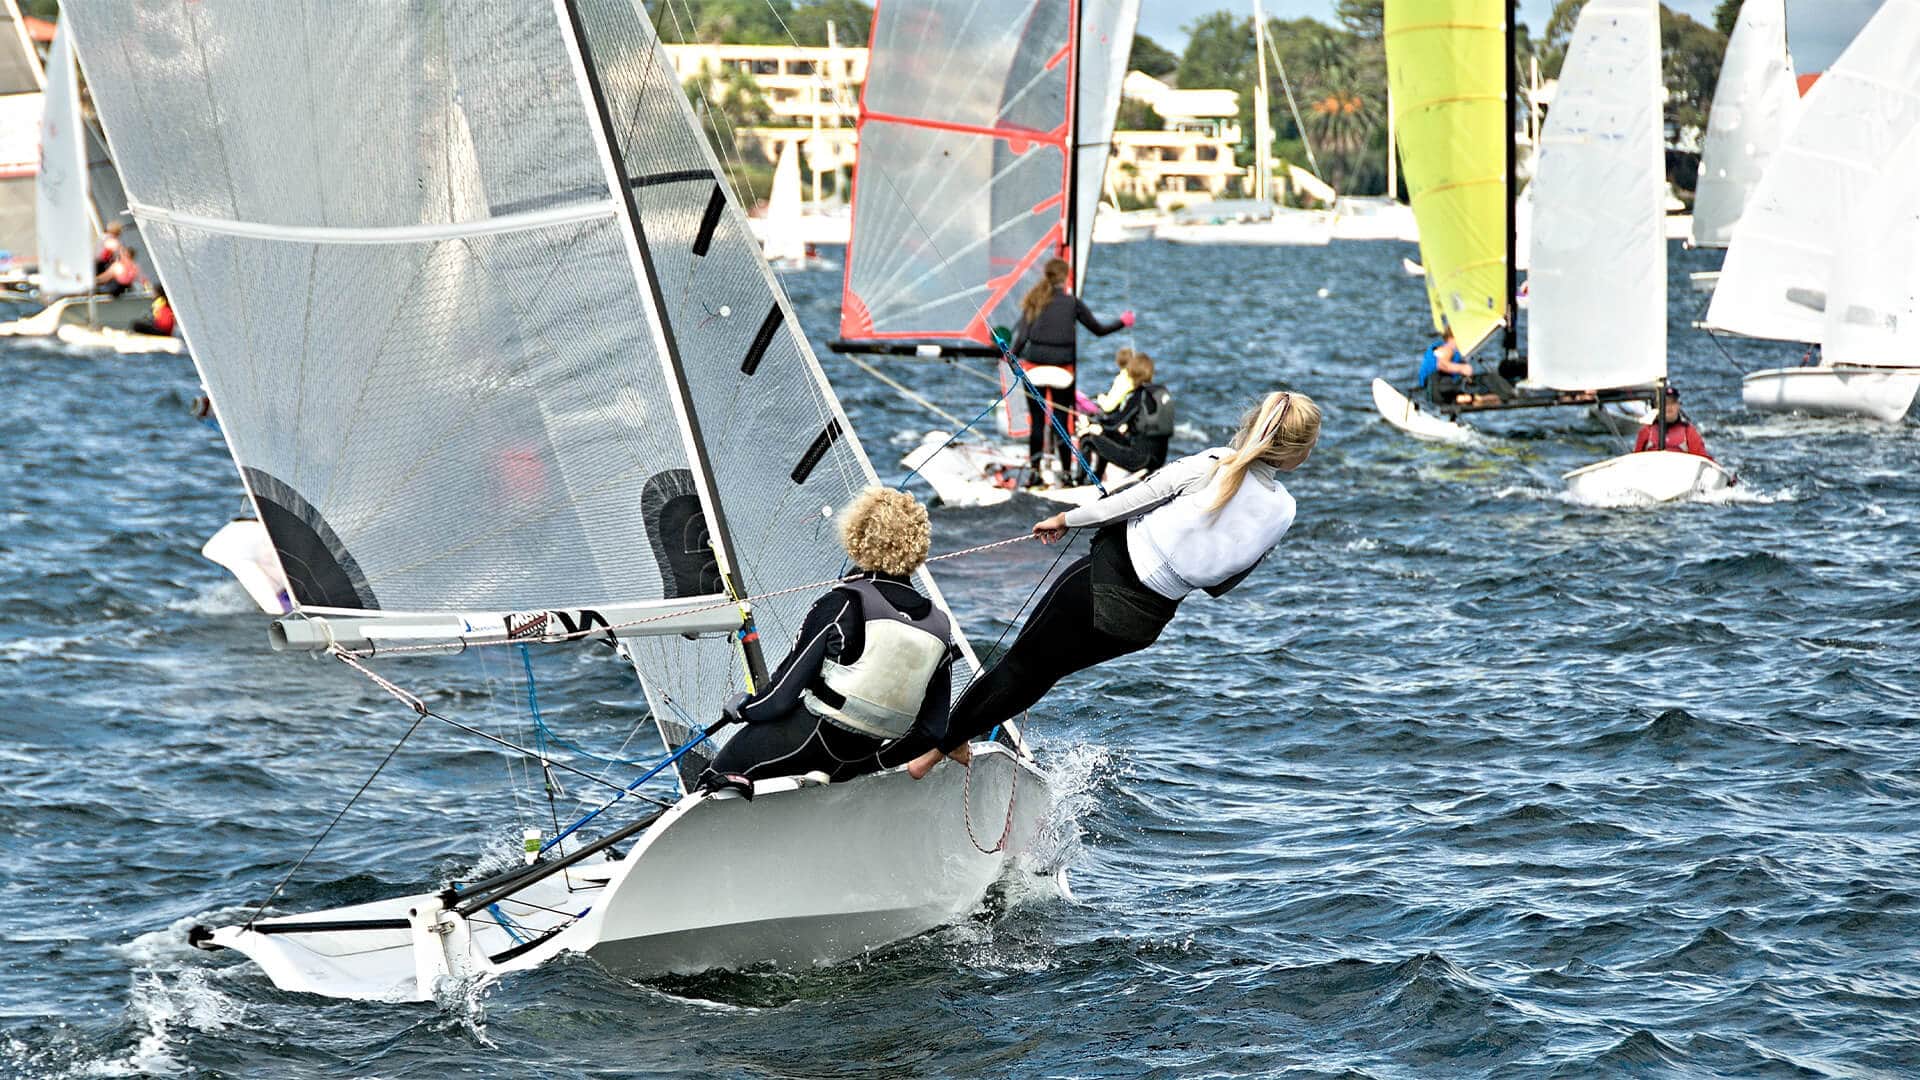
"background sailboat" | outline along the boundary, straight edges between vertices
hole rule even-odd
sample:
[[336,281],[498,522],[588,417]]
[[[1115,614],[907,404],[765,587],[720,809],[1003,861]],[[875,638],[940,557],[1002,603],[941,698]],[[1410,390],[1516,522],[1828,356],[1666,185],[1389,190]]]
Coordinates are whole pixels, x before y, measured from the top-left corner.
[[[792,641],[816,582],[838,577],[844,556],[823,521],[875,475],[721,177],[643,9],[629,0],[558,0],[551,7],[472,2],[359,11],[354,35],[247,1],[181,0],[161,8],[74,4],[68,13],[137,216],[175,301],[249,495],[287,570],[297,613],[274,624],[280,646],[329,649],[364,669],[374,650],[459,649],[511,642],[541,649],[589,635],[613,643],[638,674],[668,757],[634,781],[697,774],[712,746],[701,726],[730,694],[767,676],[759,641]],[[241,949],[283,987],[341,997],[425,1000],[445,981],[523,969],[573,950],[638,973],[833,959],[924,930],[969,911],[1035,830],[1049,800],[1045,781],[1020,751],[996,745],[920,784],[895,771],[832,786],[788,779],[758,784],[754,801],[687,795],[636,821],[623,794],[575,824],[599,835],[573,851],[552,836],[533,865],[435,892],[196,932],[199,944]],[[1001,845],[971,844],[968,799],[993,817]],[[358,304],[354,318],[308,318],[346,297]]]
[[[1779,145],[1785,140],[1798,116],[1799,100],[1793,63],[1787,45],[1785,0],[1746,0],[1740,9],[1717,82],[1704,143],[1692,219],[1691,246],[1725,250],[1752,195]],[[1692,274],[1696,288],[1709,291],[1719,277],[1717,270]]]
[[[1810,344],[1822,344],[1828,324],[1825,309],[1848,214],[1861,204],[1879,169],[1920,119],[1920,0],[1887,0],[1803,100],[1798,120],[1756,189],[1734,234],[1704,326],[1709,330],[1749,337]],[[1749,408],[1900,419],[1915,396],[1915,379],[1908,371],[1823,357],[1816,367],[1770,369],[1749,374],[1743,382],[1743,398]]]
[[38,255],[34,224],[38,137],[43,107],[43,76],[39,60],[26,32],[16,0],[0,0],[0,276],[15,286],[27,284],[27,272]]

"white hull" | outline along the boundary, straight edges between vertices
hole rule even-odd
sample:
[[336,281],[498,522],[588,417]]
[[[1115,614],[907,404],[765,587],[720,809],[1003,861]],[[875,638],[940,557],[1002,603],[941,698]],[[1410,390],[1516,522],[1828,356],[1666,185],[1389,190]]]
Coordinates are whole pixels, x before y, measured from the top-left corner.
[[[248,955],[280,989],[362,1000],[430,1000],[445,982],[488,978],[537,966],[562,953],[585,953],[625,975],[644,977],[771,965],[788,969],[837,962],[953,922],[974,910],[1016,855],[1029,849],[1051,810],[1051,792],[1044,776],[1003,746],[982,744],[974,746],[971,793],[965,792],[969,770],[949,761],[918,783],[897,769],[834,785],[782,778],[758,783],[751,801],[729,795],[684,797],[643,833],[619,861],[588,860],[463,917],[445,907],[439,894],[424,894],[264,921],[284,926],[372,919],[404,920],[408,925],[269,934],[236,926],[213,930],[210,942]],[[1006,830],[1006,851],[982,853],[997,846]]]
[[[1099,489],[1091,485],[1020,488],[1017,481],[1024,475],[1026,452],[1024,446],[950,442],[947,431],[928,432],[921,443],[902,458],[902,464],[927,481],[944,505],[957,508],[983,508],[1010,502],[1017,490],[1041,499],[1070,506],[1084,505],[1101,497]],[[1110,468],[1103,479],[1109,489],[1133,476]]]
[[78,296],[59,298],[32,315],[0,324],[0,337],[53,337],[64,327],[85,327],[127,325],[150,310],[152,296],[129,295],[118,298]]
[[1251,221],[1225,221],[1217,223],[1171,223],[1159,225],[1154,232],[1155,238],[1175,243],[1197,245],[1216,244],[1263,246],[1325,246],[1333,237],[1333,216],[1327,212],[1277,208],[1272,219]]
[[1769,412],[1796,412],[1832,416],[1864,416],[1890,423],[1898,422],[1905,416],[1920,388],[1920,369],[1886,369],[1812,366],[1765,370],[1746,375],[1741,386],[1746,407]]
[[1117,212],[1110,208],[1104,208],[1095,218],[1093,242],[1099,244],[1121,243],[1152,239],[1158,227],[1165,217],[1156,211]]
[[1403,272],[1408,276],[1418,278],[1424,278],[1428,275],[1425,267],[1414,259],[1403,257],[1401,261]]
[[1689,214],[1670,214],[1665,215],[1665,235],[1667,240],[1689,240],[1693,232],[1693,216]]
[[88,351],[108,351],[124,355],[145,355],[150,354],[181,355],[185,346],[179,337],[150,335],[104,326],[93,327],[68,324],[59,327],[54,336],[65,345]]
[[815,255],[792,258],[768,258],[769,266],[777,273],[785,273],[811,271],[839,271],[842,267],[838,261]]
[[1373,401],[1381,416],[1393,427],[1419,440],[1460,445],[1475,441],[1478,435],[1470,428],[1432,412],[1425,411],[1383,379],[1377,378],[1372,383]]
[[262,612],[278,615],[291,612],[290,591],[270,538],[262,523],[254,519],[238,519],[225,524],[201,548],[202,556],[230,571]]
[[1418,243],[1419,237],[1418,225],[1411,207],[1406,204],[1380,197],[1340,198],[1336,203],[1331,236],[1337,240],[1370,241],[1392,240]]
[[[836,204],[824,211],[804,210],[792,227],[802,243],[819,245],[824,244],[847,245],[851,230],[851,216],[844,207]],[[764,245],[771,231],[778,232],[777,228],[770,230],[768,220],[763,217],[748,218],[749,231]]]
[[1732,474],[1714,462],[1702,456],[1672,451],[1650,451],[1622,455],[1564,474],[1569,492],[1578,500],[1595,505],[1620,505],[1654,503],[1692,497],[1726,488],[1733,482]]
[[1721,275],[1721,271],[1702,271],[1690,273],[1689,278],[1693,291],[1708,294],[1713,293],[1717,287]]

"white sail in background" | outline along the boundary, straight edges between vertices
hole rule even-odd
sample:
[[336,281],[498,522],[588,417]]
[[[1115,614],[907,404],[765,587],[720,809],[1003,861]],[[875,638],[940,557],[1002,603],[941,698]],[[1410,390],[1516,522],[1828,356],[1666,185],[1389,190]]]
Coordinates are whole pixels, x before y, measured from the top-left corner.
[[40,297],[45,300],[90,292],[93,285],[94,237],[87,179],[86,132],[80,104],[77,67],[67,23],[59,23],[47,59],[45,103],[41,125],[39,171],[36,192],[36,224]]
[[1799,98],[1792,58],[1788,50],[1785,0],[1745,0],[1729,42],[1715,91],[1702,155],[1693,214],[1692,244],[1697,247],[1726,248],[1745,207],[1779,145],[1786,139],[1798,114]]
[[1885,160],[1920,117],[1920,0],[1887,0],[1801,103],[1799,119],[1754,192],[1734,236],[1706,321],[1710,327],[1746,336],[1798,342],[1821,341],[1824,300],[1845,218]]
[[789,141],[783,145],[774,176],[766,213],[764,253],[768,260],[798,261],[805,258],[806,248],[801,232],[802,194],[797,142]]
[[35,228],[35,194],[40,122],[43,109],[43,74],[15,0],[0,0],[0,268],[31,263],[37,256]]
[[1665,377],[1667,356],[1665,201],[1659,14],[1657,0],[1589,0],[1576,23],[1554,103],[1544,126],[1535,182],[1530,282],[1529,379],[1542,386],[1558,390],[1598,389],[1647,383]]
[[1920,367],[1920,198],[1916,198],[1916,177],[1920,177],[1920,129],[1918,125],[1879,169],[1877,175],[1852,206],[1834,264],[1824,316],[1823,361],[1828,364],[1853,364],[1886,367]]
[[1076,291],[1089,273],[1096,215],[1105,186],[1112,140],[1141,0],[1081,0],[1079,42],[1074,57],[1077,102],[1075,106],[1076,187],[1073,266]]

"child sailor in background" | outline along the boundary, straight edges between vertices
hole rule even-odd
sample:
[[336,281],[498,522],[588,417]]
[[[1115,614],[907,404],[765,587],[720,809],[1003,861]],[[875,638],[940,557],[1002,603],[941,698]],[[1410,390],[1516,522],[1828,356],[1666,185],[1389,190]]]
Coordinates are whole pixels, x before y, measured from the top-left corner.
[[908,766],[915,779],[924,776],[945,755],[968,761],[967,742],[1028,709],[1064,676],[1153,644],[1186,595],[1199,588],[1217,597],[1236,587],[1284,536],[1295,517],[1295,501],[1278,477],[1306,463],[1319,435],[1321,413],[1313,401],[1301,393],[1277,392],[1266,395],[1243,421],[1231,444],[1179,459],[1139,483],[1093,503],[1040,521],[1032,531],[1050,544],[1072,528],[1099,527],[1090,551],[1056,578],[1005,655],[969,686],[953,709],[944,737]]
[[124,226],[119,222],[112,222],[105,226],[100,249],[96,254],[94,268],[96,275],[105,271],[108,266],[114,262],[122,245],[121,237]]
[[1092,420],[1099,428],[1081,439],[1081,452],[1097,476],[1108,463],[1126,472],[1157,469],[1165,464],[1176,418],[1171,391],[1154,381],[1156,367],[1150,355],[1130,349],[1121,351],[1126,354],[1128,391],[1124,399]]
[[[887,488],[870,488],[857,497],[841,516],[840,533],[846,552],[859,571],[823,595],[808,613],[793,649],[757,694],[738,696],[726,709],[723,723],[745,723],[715,758],[707,778],[708,786],[737,786],[751,780],[821,771],[838,781],[899,763],[944,731],[951,694],[951,664],[958,654],[949,617],[913,587],[909,577],[927,558],[931,529],[925,509],[909,493]],[[895,759],[887,754],[911,732],[922,733],[910,751]]]
[[96,276],[96,291],[108,296],[118,297],[132,288],[138,280],[140,273],[136,259],[137,252],[130,246],[121,244],[115,250],[112,262]]
[[129,327],[132,333],[156,336],[170,336],[174,334],[177,323],[176,317],[170,305],[163,286],[155,283],[155,297],[148,315],[136,318]]

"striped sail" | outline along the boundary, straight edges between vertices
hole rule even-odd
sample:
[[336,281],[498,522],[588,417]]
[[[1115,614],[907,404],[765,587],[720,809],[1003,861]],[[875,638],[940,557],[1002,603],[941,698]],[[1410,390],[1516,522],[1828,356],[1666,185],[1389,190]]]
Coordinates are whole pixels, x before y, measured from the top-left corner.
[[1071,258],[1068,186],[1074,79],[1073,28],[1081,0],[883,0],[875,7],[867,81],[862,92],[858,136],[861,150],[852,199],[853,229],[846,260],[840,335],[849,341],[991,343],[991,327],[1013,325],[1019,298],[1049,257]]
[[1787,49],[1785,0],[1745,0],[1728,45],[1715,92],[1703,150],[1693,214],[1692,244],[1697,247],[1726,248],[1748,201],[1797,116],[1799,99],[1792,59]]
[[1535,181],[1528,327],[1529,377],[1540,386],[1558,390],[1585,390],[1640,385],[1664,378],[1667,368],[1667,300],[1661,58],[1657,0],[1588,0],[1576,23],[1552,108],[1543,126]]
[[1462,348],[1470,352],[1499,330],[1507,316],[1507,208],[1505,163],[1509,132],[1505,100],[1506,32],[1503,0],[1387,0],[1384,10],[1385,45],[1400,155],[1416,221],[1435,329],[1451,325]]
[[1880,167],[1920,117],[1920,0],[1886,0],[1832,67],[1818,79],[1801,103],[1799,119],[1754,192],[1734,236],[1706,320],[1710,327],[1745,336],[1797,342],[1822,341],[1825,297],[1846,215],[1858,201]]
[[0,268],[29,265],[37,258],[35,223],[35,191],[41,118],[43,109],[42,72],[15,0],[0,0]]

